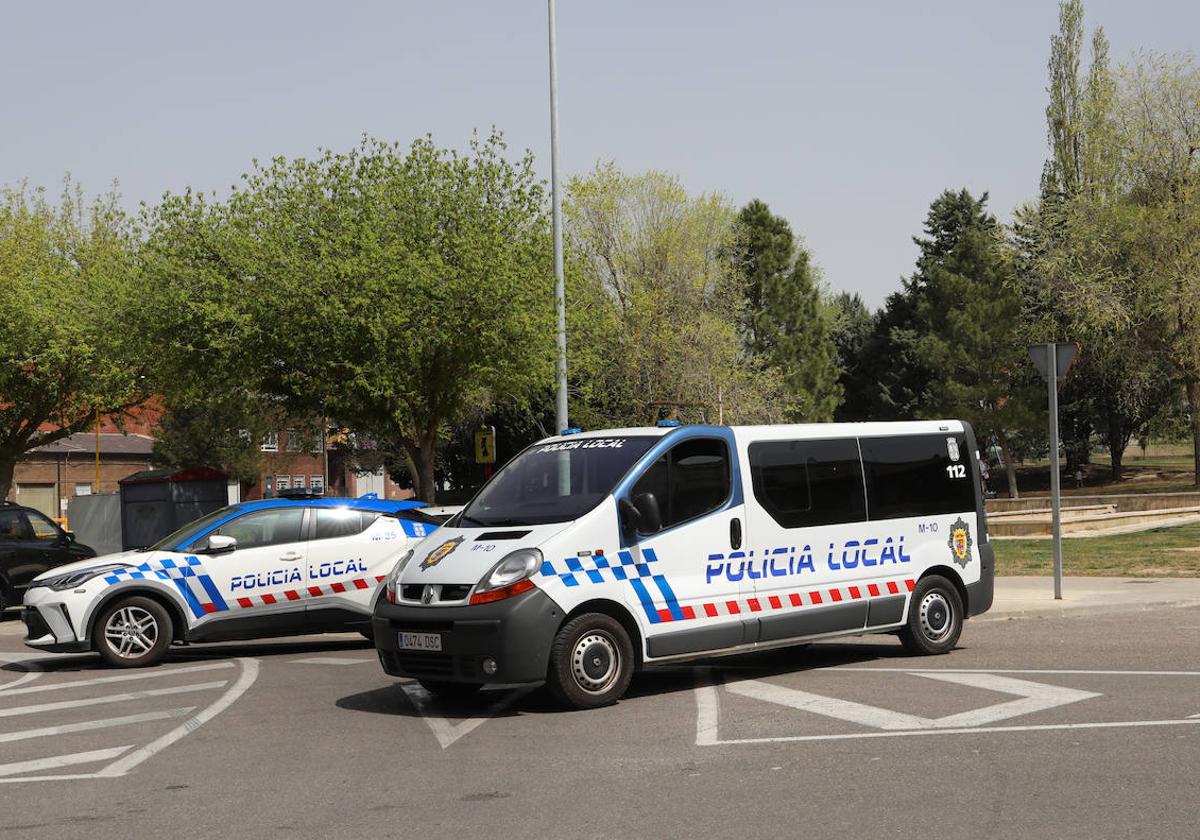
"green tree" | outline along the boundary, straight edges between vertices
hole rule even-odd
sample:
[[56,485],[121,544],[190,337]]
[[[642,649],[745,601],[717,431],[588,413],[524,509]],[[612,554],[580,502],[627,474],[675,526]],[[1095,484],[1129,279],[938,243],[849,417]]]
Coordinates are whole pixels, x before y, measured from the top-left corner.
[[754,199],[739,212],[736,229],[737,243],[733,250],[735,268],[744,278],[746,302],[743,319],[748,349],[757,365],[776,374],[783,383],[787,405],[785,416],[787,420],[812,422],[829,421],[842,398],[836,347],[833,338],[836,309],[823,292],[820,275],[807,251],[795,238],[785,219],[773,215],[765,203]]
[[833,336],[838,358],[839,380],[843,393],[843,401],[835,413],[834,419],[840,422],[871,420],[875,404],[874,395],[876,391],[874,384],[868,379],[867,348],[876,329],[877,316],[870,311],[857,293],[842,292],[834,298],[835,322]]
[[918,307],[918,317],[923,329],[918,345],[919,359],[933,374],[929,400],[923,408],[928,416],[955,416],[971,422],[981,440],[996,439],[1004,453],[1010,497],[1018,496],[1011,444],[1011,431],[1032,425],[1031,396],[1028,392],[1024,344],[1021,340],[1022,307],[1010,261],[1004,253],[995,220],[984,211],[985,196],[977,201],[964,191],[956,195],[946,192],[931,211],[931,221],[950,208],[950,195],[959,211],[952,216],[962,222],[953,245],[935,257],[932,245],[920,269],[924,292]]
[[745,277],[728,258],[735,241],[735,213],[718,195],[689,196],[675,177],[655,172],[631,177],[610,164],[600,166],[587,177],[571,180],[565,212],[571,256],[568,310],[574,421],[586,427],[645,424],[663,416],[724,422],[778,421],[785,415],[784,386],[778,374],[758,367],[742,347],[741,330],[745,323]]
[[139,293],[133,256],[137,239],[113,192],[87,203],[80,188],[67,180],[58,205],[51,204],[44,191],[22,187],[0,190],[0,367],[0,500],[9,493],[16,463],[25,452],[93,426],[99,416],[115,416],[145,401],[149,390],[147,325],[139,319]]
[[493,133],[461,155],[420,139],[407,148],[367,138],[348,153],[325,151],[315,159],[278,159],[254,167],[226,202],[212,203],[190,193],[170,197],[157,209],[146,263],[157,295],[192,328],[169,349],[195,373],[201,388],[213,373],[218,387],[231,376],[259,396],[277,399],[291,415],[327,417],[402,457],[420,498],[434,501],[437,455],[458,425],[498,398],[520,402],[552,380],[552,288],[543,192],[529,155],[515,162],[506,158],[502,136]]

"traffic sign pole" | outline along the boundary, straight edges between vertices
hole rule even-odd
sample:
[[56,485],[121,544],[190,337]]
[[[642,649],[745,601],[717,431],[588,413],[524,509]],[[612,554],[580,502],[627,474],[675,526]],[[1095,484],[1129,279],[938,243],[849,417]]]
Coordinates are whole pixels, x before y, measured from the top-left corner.
[[1047,348],[1049,359],[1048,369],[1053,373],[1047,378],[1049,402],[1049,432],[1051,479],[1052,533],[1053,547],[1054,599],[1062,600],[1062,586],[1063,564],[1061,534],[1061,499],[1059,453],[1058,407],[1057,394],[1059,380],[1057,374],[1058,369],[1057,348],[1056,343],[1048,343]]

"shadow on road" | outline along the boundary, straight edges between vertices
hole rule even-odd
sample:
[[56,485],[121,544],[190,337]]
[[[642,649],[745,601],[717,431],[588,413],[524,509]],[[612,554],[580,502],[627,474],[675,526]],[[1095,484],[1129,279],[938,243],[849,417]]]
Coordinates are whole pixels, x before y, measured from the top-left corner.
[[[356,636],[352,638],[327,638],[283,639],[272,641],[234,642],[173,646],[168,653],[163,666],[180,663],[246,657],[269,658],[302,653],[327,654],[345,651],[374,651],[372,643]],[[107,665],[94,653],[76,654],[52,654],[42,658],[28,659],[0,664],[0,671],[25,671],[33,667],[45,673],[102,672],[116,673],[120,671]]]
[[[818,644],[695,661],[684,664],[654,667],[635,674],[622,703],[631,703],[693,690],[698,682],[710,678],[719,681],[762,678],[839,666],[911,658],[897,643],[840,643]],[[488,713],[515,690],[512,686],[487,687],[468,699],[433,698],[429,703],[448,717],[468,717],[486,714],[490,717],[507,717],[525,714],[571,713],[557,705],[547,690],[540,688],[516,698],[512,704]],[[406,717],[423,717],[421,713],[406,695],[403,685],[415,682],[411,680],[399,680],[386,686],[345,696],[336,701],[337,707],[351,711]]]

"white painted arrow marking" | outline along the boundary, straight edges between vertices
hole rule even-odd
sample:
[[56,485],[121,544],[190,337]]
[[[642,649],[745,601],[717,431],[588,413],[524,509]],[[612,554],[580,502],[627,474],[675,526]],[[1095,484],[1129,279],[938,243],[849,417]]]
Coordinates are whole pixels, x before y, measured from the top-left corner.
[[980,726],[1100,696],[1097,692],[1084,691],[983,673],[946,673],[920,672],[919,676],[1015,695],[1020,699],[938,718],[928,718],[784,687],[757,680],[746,680],[726,685],[727,690],[736,694],[809,712],[871,728],[892,731],[936,729],[955,729]]
[[467,718],[459,722],[455,723],[439,715],[433,695],[418,684],[413,682],[400,684],[402,689],[414,707],[430,728],[443,750],[474,730],[503,710],[511,705],[520,697],[528,693],[533,689],[518,689],[508,693],[486,710],[484,715]]

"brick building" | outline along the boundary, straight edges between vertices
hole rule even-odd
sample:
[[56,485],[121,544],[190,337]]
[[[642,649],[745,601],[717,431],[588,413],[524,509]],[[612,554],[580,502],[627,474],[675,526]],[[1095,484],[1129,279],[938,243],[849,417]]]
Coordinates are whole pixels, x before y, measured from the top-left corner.
[[[8,499],[39,510],[56,519],[65,515],[67,500],[76,495],[118,492],[118,481],[135,472],[152,468],[153,440],[162,413],[155,409],[142,409],[125,418],[121,430],[108,421],[102,422],[98,436],[94,431],[79,433],[30,451],[17,465]],[[370,474],[342,468],[335,456],[331,475],[327,473],[330,459],[322,450],[322,442],[295,429],[284,429],[264,436],[259,447],[262,454],[261,471],[256,483],[230,484],[229,502],[266,498],[294,488],[307,488],[333,495],[358,496],[372,491],[381,498],[402,499],[412,497],[412,489],[400,487],[381,470]],[[97,486],[97,445],[99,450],[99,482]]]

